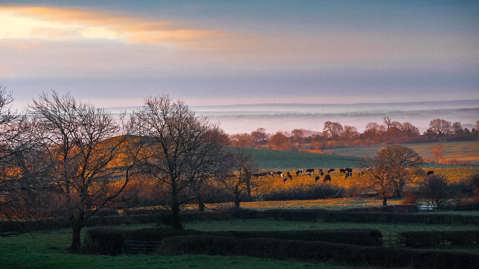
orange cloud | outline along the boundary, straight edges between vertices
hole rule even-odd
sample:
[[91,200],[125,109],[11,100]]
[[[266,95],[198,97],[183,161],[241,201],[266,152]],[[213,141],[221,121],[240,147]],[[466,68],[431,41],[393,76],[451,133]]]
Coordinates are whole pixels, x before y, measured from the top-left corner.
[[198,41],[219,37],[223,33],[201,29],[176,26],[175,22],[164,20],[151,20],[144,18],[113,14],[87,10],[67,8],[24,6],[0,6],[0,39],[37,39],[53,41],[95,39],[113,40],[130,43],[144,43],[148,44],[175,43]]

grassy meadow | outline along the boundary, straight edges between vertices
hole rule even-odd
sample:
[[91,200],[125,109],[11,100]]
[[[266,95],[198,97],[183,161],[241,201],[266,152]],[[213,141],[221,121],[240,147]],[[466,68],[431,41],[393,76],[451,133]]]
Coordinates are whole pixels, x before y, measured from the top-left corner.
[[[374,156],[381,147],[381,145],[375,145],[371,146],[365,146],[351,147],[327,149],[321,153],[317,153],[298,151],[280,151],[265,149],[241,149],[241,151],[252,155],[259,169],[284,169],[307,168],[327,168],[350,167],[361,167],[361,158]],[[441,164],[449,164],[453,166],[456,164],[462,164],[479,165],[479,141],[460,141],[458,142],[432,143],[411,143],[403,145],[411,148],[417,152],[428,162],[434,161],[432,150],[433,147],[439,144],[444,146],[443,158],[441,160]]]
[[[274,268],[279,269],[331,268],[336,269],[359,268],[329,264],[315,264],[292,261],[286,261],[248,257],[220,256],[194,255],[165,256],[159,255],[126,255],[114,256],[75,254],[70,253],[65,250],[69,243],[70,237],[70,230],[65,229],[54,231],[45,231],[0,238],[0,268],[11,269],[52,269],[65,268],[72,269],[89,268],[142,269],[171,268],[184,269],[196,268],[200,269],[205,268],[260,269]],[[195,223],[188,225],[188,228],[197,228],[201,229],[207,227],[219,229],[228,229],[232,223],[227,222],[205,223]],[[265,222],[249,223],[237,222],[230,229],[255,228],[266,225],[277,227],[271,223]],[[121,227],[134,228],[148,227],[153,225],[134,225]],[[285,228],[295,228],[290,224],[285,224]]]
[[[69,242],[71,232],[67,229],[52,231],[45,231],[6,237],[0,237],[0,268],[31,269],[42,269],[65,268],[71,269],[82,268],[113,268],[117,269],[128,268],[142,269],[163,268],[251,268],[258,269],[274,268],[278,269],[287,268],[362,268],[328,264],[315,264],[292,261],[286,261],[248,257],[193,255],[168,256],[156,255],[126,255],[112,256],[77,254],[70,253],[65,250]],[[408,224],[349,223],[308,222],[261,219],[255,220],[198,221],[186,223],[186,228],[207,231],[260,231],[268,231],[340,229],[359,229],[368,228],[379,229],[385,236],[407,231],[430,231],[473,230],[478,228],[473,225],[442,225]],[[110,226],[108,227],[130,229],[137,228],[154,227],[156,224],[147,224],[143,225],[132,225]],[[475,248],[461,250],[477,252]]]
[[266,149],[241,149],[241,151],[252,155],[259,169],[284,169],[307,168],[319,168],[342,167],[360,167],[360,158],[356,157],[334,155],[332,154],[320,154],[297,151],[278,151]]
[[[464,163],[479,164],[479,141],[457,141],[459,142],[429,143],[412,143],[402,144],[405,146],[411,148],[421,155],[426,160],[435,160],[432,151],[433,147],[439,144],[444,145],[443,160],[444,163]],[[372,157],[382,145],[375,145],[373,146],[351,147],[330,149],[326,151],[328,153],[351,157]]]
[[[295,189],[299,191],[306,190],[321,186],[324,187],[341,188],[351,192],[352,191],[357,190],[358,194],[364,191],[369,186],[367,180],[364,175],[361,174],[359,169],[353,169],[353,176],[347,178],[336,169],[336,171],[330,173],[331,177],[331,182],[323,182],[322,178],[316,182],[315,178],[316,174],[309,176],[305,174],[298,176],[293,176],[293,179],[285,181],[279,176],[268,176],[256,178],[254,182],[255,184],[254,195],[259,197],[274,193],[285,192],[283,191]],[[425,168],[425,170],[432,170],[436,174],[445,176],[449,182],[454,183],[460,182],[466,180],[473,175],[479,172],[479,168],[466,167],[460,168],[456,167],[454,168]],[[337,200],[337,204],[341,204],[345,201],[348,205],[352,205],[360,203],[363,204],[364,199],[350,199],[348,200]],[[335,200],[327,199],[326,200],[317,202],[319,206],[335,204]],[[376,202],[366,202],[365,206],[376,206]],[[305,206],[309,206],[304,202],[299,201],[295,207],[301,207],[301,202]],[[253,204],[266,203],[261,201],[259,202],[252,202]],[[291,201],[284,201],[285,205]]]

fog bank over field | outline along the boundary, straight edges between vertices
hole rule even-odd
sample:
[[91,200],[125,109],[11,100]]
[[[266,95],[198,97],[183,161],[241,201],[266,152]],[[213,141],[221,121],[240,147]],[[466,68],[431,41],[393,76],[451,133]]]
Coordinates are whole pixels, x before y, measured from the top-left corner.
[[[296,128],[317,131],[322,130],[325,121],[337,121],[344,125],[352,125],[362,132],[368,122],[382,122],[384,117],[388,116],[397,121],[408,121],[417,126],[421,132],[427,130],[430,120],[437,118],[442,118],[452,122],[459,121],[467,128],[472,128],[479,119],[479,100],[457,100],[455,101],[415,102],[401,103],[368,103],[346,104],[254,104],[226,105],[192,106],[191,108],[200,115],[207,117],[212,122],[217,124],[227,132],[231,134],[251,131],[261,127],[269,132],[284,131],[290,131]],[[113,108],[108,110],[114,113],[134,108]]]

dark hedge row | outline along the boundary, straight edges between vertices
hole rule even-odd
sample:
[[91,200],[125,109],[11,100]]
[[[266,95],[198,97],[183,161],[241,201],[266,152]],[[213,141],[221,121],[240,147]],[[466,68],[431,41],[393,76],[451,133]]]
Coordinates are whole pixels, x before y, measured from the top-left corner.
[[440,269],[463,269],[476,268],[479,263],[479,254],[439,251],[429,251],[410,249],[399,249],[379,247],[371,247],[314,241],[305,241],[285,240],[268,238],[240,239],[233,237],[202,235],[189,235],[187,236],[170,237],[163,240],[158,253],[171,255],[180,254],[234,255],[240,255],[282,259],[292,259],[313,262],[335,262],[359,265],[367,265],[383,267],[406,267]]
[[[471,216],[454,214],[407,213],[372,211],[338,211],[315,209],[283,209],[259,211],[241,209],[243,210],[235,210],[211,212],[200,212],[192,211],[183,213],[181,218],[185,221],[212,220],[225,220],[237,218],[244,219],[269,218],[276,219],[306,221],[315,221],[320,220],[330,222],[364,222],[387,223],[414,223],[437,224],[474,224],[479,225],[479,216]],[[148,223],[164,223],[169,216],[167,212],[159,211],[153,214],[114,216],[97,216],[89,219],[87,226]],[[66,228],[70,226],[68,220],[59,218],[57,219],[48,219],[33,221],[6,221],[0,222],[0,233],[9,232],[24,232],[37,230]]]
[[316,209],[276,209],[274,210],[257,211],[247,210],[239,211],[236,216],[242,218],[253,217],[292,220],[312,221],[321,220],[329,222],[364,222],[387,223],[413,223],[436,224],[479,224],[479,216],[473,216],[454,214],[441,214],[419,213],[378,212],[358,211],[351,212],[345,211],[320,210]]
[[479,246],[479,230],[474,231],[418,231],[404,232],[399,234],[400,244],[409,247],[424,248],[428,247],[449,246]]
[[209,233],[215,235],[242,238],[270,238],[290,240],[315,241],[336,242],[340,243],[353,244],[368,246],[382,246],[382,235],[379,230],[371,229],[342,229],[340,230],[317,230],[285,231],[232,231]]
[[318,241],[333,242],[371,246],[378,246],[382,245],[382,234],[377,230],[370,229],[358,230],[315,230],[293,231],[250,231],[246,232],[240,231],[232,231],[204,232],[192,230],[178,230],[157,228],[153,228],[134,230],[119,230],[98,228],[88,230],[84,242],[84,250],[90,253],[115,255],[126,252],[127,241],[132,240],[139,242],[161,241],[166,238],[182,235],[197,235],[220,236],[234,237],[239,239],[254,238],[270,238],[309,241]]

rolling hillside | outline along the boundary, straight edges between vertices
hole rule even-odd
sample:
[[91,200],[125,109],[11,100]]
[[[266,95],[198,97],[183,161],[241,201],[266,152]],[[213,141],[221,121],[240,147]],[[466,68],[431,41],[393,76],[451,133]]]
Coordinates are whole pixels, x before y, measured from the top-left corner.
[[[444,147],[443,159],[447,162],[452,163],[457,162],[464,163],[479,164],[479,141],[461,141],[459,142],[429,143],[413,143],[405,144],[403,145],[409,147],[417,152],[428,161],[433,159],[432,148],[441,143]],[[327,153],[335,154],[343,156],[356,157],[360,158],[373,156],[382,145],[373,145],[375,146],[353,147],[329,149]]]
[[301,168],[317,168],[358,167],[360,164],[360,158],[354,157],[334,155],[332,154],[319,154],[302,152],[292,151],[276,151],[265,149],[240,149],[244,152],[251,154],[255,160],[259,168],[264,169],[278,169]]

